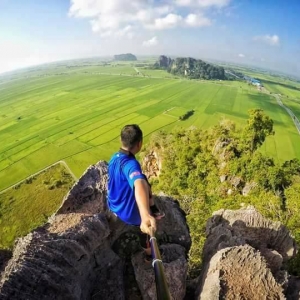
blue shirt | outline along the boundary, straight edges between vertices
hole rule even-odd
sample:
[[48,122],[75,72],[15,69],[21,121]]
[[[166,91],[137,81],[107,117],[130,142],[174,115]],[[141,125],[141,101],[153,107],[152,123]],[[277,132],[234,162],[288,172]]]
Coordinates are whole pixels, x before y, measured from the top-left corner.
[[133,154],[128,155],[124,153],[116,152],[112,157],[108,165],[108,173],[109,177],[108,182],[108,205],[111,211],[115,213],[120,219],[126,223],[133,225],[140,225],[141,219],[138,207],[135,199],[134,188],[134,184],[135,180],[140,179],[145,179],[145,175],[142,173],[140,164],[135,158]]

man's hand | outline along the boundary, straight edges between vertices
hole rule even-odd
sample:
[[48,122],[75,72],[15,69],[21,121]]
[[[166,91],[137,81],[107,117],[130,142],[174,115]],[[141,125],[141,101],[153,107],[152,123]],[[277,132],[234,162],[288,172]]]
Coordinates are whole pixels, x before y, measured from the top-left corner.
[[143,217],[141,223],[140,228],[142,232],[146,234],[151,235],[151,233],[150,226],[152,229],[153,234],[156,230],[156,222],[155,218],[150,215],[145,215],[147,216]]
[[136,200],[139,210],[141,218],[141,223],[140,227],[141,231],[149,235],[150,235],[150,228],[151,226],[154,233],[156,230],[156,220],[150,215],[149,198],[149,190],[148,183],[143,179],[137,179],[134,184],[135,188],[135,196]]

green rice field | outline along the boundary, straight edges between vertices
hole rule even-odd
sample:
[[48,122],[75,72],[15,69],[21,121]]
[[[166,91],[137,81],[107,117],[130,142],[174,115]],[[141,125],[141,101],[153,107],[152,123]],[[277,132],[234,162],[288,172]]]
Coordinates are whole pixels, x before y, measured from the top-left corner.
[[[60,65],[47,68],[37,69],[27,73],[23,72],[9,80],[1,79],[0,84],[0,191],[18,182],[60,160],[64,160],[78,178],[88,166],[100,160],[107,160],[119,147],[119,131],[125,124],[136,123],[140,125],[147,140],[153,132],[163,129],[169,131],[176,126],[187,127],[194,126],[205,128],[215,125],[223,117],[232,119],[242,127],[245,123],[248,116],[247,111],[252,108],[262,108],[274,121],[276,135],[268,138],[262,150],[281,162],[296,157],[300,158],[300,137],[287,113],[277,103],[273,96],[260,92],[243,82],[229,82],[193,81],[171,78],[167,72],[160,70],[149,70],[149,76],[137,75],[134,67],[129,64],[112,66],[78,66],[73,67]],[[178,117],[191,109],[196,111],[187,121],[178,121]],[[145,70],[138,67],[139,71]]]
[[300,120],[300,98],[299,100],[284,98],[283,97],[282,101],[284,104],[285,105],[290,108],[299,120]]
[[63,164],[57,164],[38,174],[27,179],[21,183],[11,188],[0,194],[1,198],[0,205],[0,249],[12,248],[15,238],[25,235],[29,232],[47,221],[48,217],[55,213],[62,203],[63,198],[67,193],[75,181]]
[[264,74],[260,73],[257,71],[250,71],[246,69],[239,69],[242,73],[251,77],[253,77],[260,80],[268,91],[272,93],[279,94],[285,98],[296,99],[300,101],[300,82],[293,81],[290,79],[286,77],[281,77],[269,74],[264,73]]

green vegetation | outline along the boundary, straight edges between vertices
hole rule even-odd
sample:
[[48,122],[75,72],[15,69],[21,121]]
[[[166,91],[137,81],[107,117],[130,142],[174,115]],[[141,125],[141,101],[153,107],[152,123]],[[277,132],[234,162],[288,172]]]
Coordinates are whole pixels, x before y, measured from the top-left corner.
[[194,110],[189,110],[191,111],[188,111],[184,114],[179,117],[179,121],[180,119],[182,121],[187,119],[194,114]]
[[296,99],[300,100],[300,84],[295,84],[295,83],[288,80],[281,80],[275,81],[270,79],[266,79],[262,78],[262,82],[267,89],[272,93],[273,93],[279,94],[287,98]]
[[0,194],[1,199],[0,204],[0,249],[7,248],[11,248],[16,238],[25,235],[37,227],[45,223],[49,217],[58,209],[62,202],[63,198],[67,193],[74,182],[73,178],[67,171],[63,165],[58,164],[37,175],[28,178],[23,182]]
[[114,54],[114,59],[118,61],[135,61],[137,60],[136,56],[130,53],[125,54],[115,55]]
[[[114,149],[118,149],[120,128],[127,123],[139,123],[147,138],[153,133],[161,129],[170,131],[177,126],[207,128],[217,124],[221,117],[230,118],[238,124],[245,125],[248,109],[260,107],[273,119],[276,135],[268,137],[260,150],[279,162],[300,157],[299,136],[291,119],[272,96],[260,92],[243,82],[229,81],[202,81],[168,78],[168,72],[161,70],[149,70],[145,67],[138,67],[139,76],[130,62],[122,64],[96,60],[91,62],[83,61],[76,61],[50,65],[14,74],[1,79],[0,124],[0,139],[5,142],[0,144],[0,190],[20,181],[50,165],[64,159],[78,178],[88,166],[102,159],[108,161]],[[177,118],[191,110],[195,110],[194,114],[182,123]]]
[[290,108],[298,119],[300,120],[300,98],[299,100],[295,100],[288,98],[283,98],[282,101],[284,104],[286,106]]
[[[267,218],[280,221],[292,231],[298,243],[300,243],[300,226],[299,219],[300,205],[299,201],[300,183],[300,161],[296,159],[290,160],[283,163],[276,163],[271,157],[262,154],[259,150],[268,136],[273,135],[273,122],[261,109],[251,110],[246,126],[239,128],[234,122],[224,119],[217,125],[207,130],[202,130],[195,128],[174,130],[171,134],[162,131],[153,135],[150,141],[149,148],[157,151],[162,160],[162,171],[158,179],[154,180],[153,187],[156,192],[161,191],[179,200],[183,209],[188,213],[187,217],[192,239],[192,246],[189,259],[190,271],[190,276],[197,276],[201,267],[201,255],[205,237],[205,228],[206,222],[213,212],[222,208],[231,209],[237,209],[242,206],[253,205]],[[300,257],[291,262],[291,271],[296,274],[300,274]]]

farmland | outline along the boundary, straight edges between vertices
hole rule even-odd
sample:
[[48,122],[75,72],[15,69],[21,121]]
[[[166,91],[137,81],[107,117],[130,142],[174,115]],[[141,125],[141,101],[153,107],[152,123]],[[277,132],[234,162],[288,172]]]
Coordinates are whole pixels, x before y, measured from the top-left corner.
[[279,94],[284,98],[288,98],[300,101],[300,82],[293,80],[286,75],[281,76],[277,74],[276,75],[271,72],[260,72],[256,70],[239,67],[233,67],[238,71],[244,74],[249,76],[260,80],[268,91],[272,93]]
[[300,99],[298,100],[293,99],[283,98],[283,100],[282,100],[284,104],[285,105],[290,108],[299,120],[300,120]]
[[[260,92],[243,82],[235,82],[191,81],[172,78],[166,71],[137,68],[144,75],[138,74],[130,64],[110,66],[100,66],[96,64],[88,66],[77,66],[63,65],[37,68],[28,72],[23,72],[9,80],[1,79],[0,88],[0,191],[38,171],[60,160],[65,161],[78,178],[89,165],[101,160],[108,160],[112,153],[119,148],[119,133],[122,126],[129,123],[138,123],[143,130],[146,141],[153,132],[162,129],[169,131],[176,126],[187,127],[194,126],[206,128],[216,124],[223,117],[232,119],[241,126],[246,122],[248,109],[261,107],[274,121],[276,135],[268,138],[267,142],[262,150],[280,162],[300,156],[299,142],[300,138],[290,118],[271,95]],[[196,111],[187,121],[177,121],[179,116],[192,109]]]
[[39,174],[26,179],[22,184],[19,184],[1,194],[0,209],[0,249],[12,247],[15,238],[26,234],[38,226],[46,222],[48,217],[54,213],[62,203],[63,196],[66,194],[74,182],[73,178],[62,164],[56,164],[56,165]]

